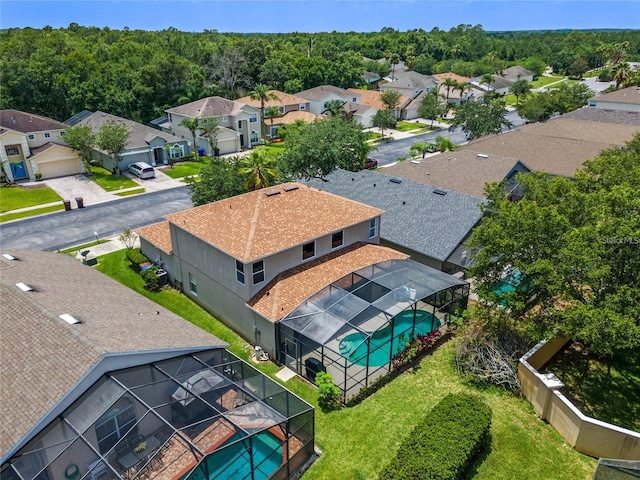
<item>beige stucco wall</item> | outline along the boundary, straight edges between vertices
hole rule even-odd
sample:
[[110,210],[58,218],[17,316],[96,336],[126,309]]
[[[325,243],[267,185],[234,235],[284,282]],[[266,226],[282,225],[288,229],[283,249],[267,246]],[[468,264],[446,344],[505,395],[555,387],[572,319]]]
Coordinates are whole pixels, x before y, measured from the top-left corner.
[[521,358],[518,367],[518,376],[523,394],[533,406],[536,414],[553,426],[569,444],[582,453],[596,457],[636,460],[640,459],[640,433],[609,424],[586,416],[579,411],[559,390],[562,385],[537,371],[556,353],[567,344],[568,339],[561,337],[554,337],[548,341],[541,342]]

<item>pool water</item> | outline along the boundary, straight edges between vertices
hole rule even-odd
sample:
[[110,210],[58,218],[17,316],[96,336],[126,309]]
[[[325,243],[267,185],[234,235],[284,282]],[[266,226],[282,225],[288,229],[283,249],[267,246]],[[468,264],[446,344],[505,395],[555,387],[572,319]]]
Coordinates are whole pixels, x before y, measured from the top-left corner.
[[[348,359],[351,363],[362,366],[367,365],[367,357],[369,366],[381,366],[390,362],[392,350],[394,355],[405,348],[407,340],[412,333],[414,311],[406,311],[401,313],[394,318],[394,332],[395,338],[391,339],[392,324],[390,323],[381,330],[374,332],[370,339],[370,352],[367,356],[366,335],[358,332],[346,336],[340,341],[339,348],[341,355]],[[441,323],[435,316],[428,312],[420,310],[415,312],[416,316],[414,335],[425,335],[439,328]],[[404,334],[404,339],[398,338]]]
[[[251,459],[248,449],[249,441],[247,436],[244,442],[238,442],[232,445],[229,444],[242,438],[238,433],[225,442],[226,447],[221,450],[210,455],[204,461],[208,467],[209,477],[205,479],[202,473],[202,467],[191,475],[183,478],[190,480],[237,480],[251,479]],[[283,462],[283,449],[281,440],[269,432],[262,432],[252,436],[252,445],[254,468],[254,480],[265,480],[279,468]]]

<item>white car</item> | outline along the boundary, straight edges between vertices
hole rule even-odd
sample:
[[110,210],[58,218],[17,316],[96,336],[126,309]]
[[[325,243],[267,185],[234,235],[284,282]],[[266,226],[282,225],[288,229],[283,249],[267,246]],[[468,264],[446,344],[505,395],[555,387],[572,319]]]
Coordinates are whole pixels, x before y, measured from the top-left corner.
[[136,176],[141,179],[148,179],[155,178],[155,171],[152,166],[144,162],[138,162],[128,165],[128,171]]

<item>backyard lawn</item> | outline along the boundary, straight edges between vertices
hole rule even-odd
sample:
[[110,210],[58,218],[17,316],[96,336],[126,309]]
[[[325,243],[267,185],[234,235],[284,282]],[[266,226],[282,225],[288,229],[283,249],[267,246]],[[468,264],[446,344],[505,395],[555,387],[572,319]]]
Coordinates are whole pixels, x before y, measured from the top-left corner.
[[529,83],[532,89],[543,87],[549,84],[554,83],[560,81],[565,78],[561,76],[539,76],[537,79]]
[[174,179],[183,178],[189,176],[196,176],[200,174],[200,171],[210,163],[210,159],[203,157],[203,161],[199,162],[188,161],[176,163],[173,166],[173,168],[169,167],[163,168],[161,172]]
[[[325,414],[316,408],[316,444],[324,453],[303,476],[303,480],[335,478],[362,479],[376,479],[378,473],[393,457],[401,441],[432,407],[449,392],[470,392],[481,396],[492,408],[491,446],[469,477],[476,479],[591,479],[596,466],[596,460],[580,454],[567,445],[555,430],[536,416],[528,402],[509,393],[493,388],[480,389],[462,384],[457,375],[453,360],[455,342],[449,341],[421,362],[417,368],[400,376],[357,406]],[[169,288],[157,293],[146,292],[140,276],[128,267],[123,250],[99,257],[98,269],[108,275],[229,343],[229,350],[246,360],[251,353],[249,344],[184,296]],[[317,407],[317,392],[307,382],[296,378],[284,383],[286,387]],[[263,363],[256,367],[273,378],[279,367],[270,363]]]
[[269,155],[278,155],[284,152],[285,147],[285,143],[284,141],[282,142],[270,143],[266,145],[262,145],[257,147],[255,147],[255,149],[259,149],[266,150]]
[[19,186],[9,186],[0,188],[0,214],[8,211],[50,203],[58,201],[62,202],[62,198],[53,190],[42,184],[42,187],[25,189]]
[[139,184],[124,175],[118,176],[101,167],[95,166],[91,168],[91,174],[89,178],[106,191],[109,192],[139,186]]

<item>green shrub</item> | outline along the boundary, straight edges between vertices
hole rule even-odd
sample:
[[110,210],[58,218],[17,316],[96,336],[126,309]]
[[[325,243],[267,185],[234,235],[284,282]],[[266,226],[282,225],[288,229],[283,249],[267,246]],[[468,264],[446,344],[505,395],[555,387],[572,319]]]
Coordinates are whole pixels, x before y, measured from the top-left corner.
[[134,270],[140,271],[139,265],[149,260],[147,258],[138,247],[134,249],[126,249],[126,256]]
[[491,408],[476,397],[464,394],[449,394],[439,402],[403,441],[394,459],[381,472],[379,478],[386,480],[449,480],[460,479],[476,456],[488,445],[491,420]]
[[315,378],[315,381],[318,388],[318,403],[323,412],[327,412],[340,409],[342,405],[342,398],[341,391],[332,381],[331,375],[325,372],[318,372]]
[[157,268],[153,267],[142,271],[141,275],[145,282],[145,288],[150,291],[158,291],[159,289],[158,285],[159,281],[158,282]]

